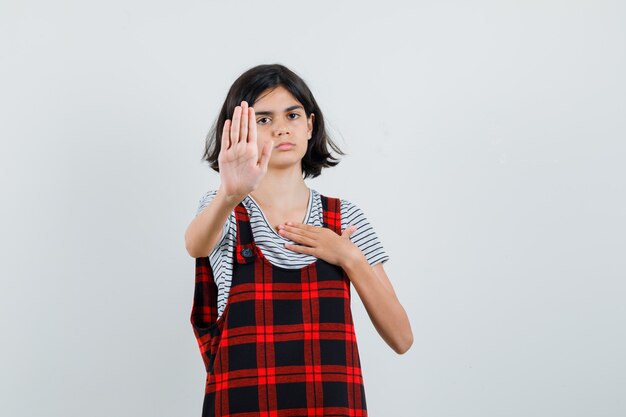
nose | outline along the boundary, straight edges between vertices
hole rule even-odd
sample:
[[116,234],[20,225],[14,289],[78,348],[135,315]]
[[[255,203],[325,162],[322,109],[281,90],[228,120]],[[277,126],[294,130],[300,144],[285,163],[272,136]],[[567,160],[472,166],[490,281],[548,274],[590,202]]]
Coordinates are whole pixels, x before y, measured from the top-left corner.
[[289,134],[289,130],[287,126],[284,122],[277,122],[275,125],[275,129],[274,133],[279,136],[286,135],[284,134]]

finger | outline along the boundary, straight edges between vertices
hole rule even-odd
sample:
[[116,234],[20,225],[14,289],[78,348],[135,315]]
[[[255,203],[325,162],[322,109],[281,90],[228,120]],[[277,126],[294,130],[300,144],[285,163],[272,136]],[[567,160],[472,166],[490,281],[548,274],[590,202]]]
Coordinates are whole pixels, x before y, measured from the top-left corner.
[[248,105],[246,101],[242,101],[241,108],[241,126],[239,142],[241,143],[245,143],[247,142],[248,130]]
[[280,229],[283,229],[289,232],[298,234],[312,237],[311,233],[313,233],[317,231],[316,227],[305,224],[299,223],[286,222],[285,224],[279,226]]
[[304,234],[286,231],[285,229],[280,229],[279,232],[280,235],[295,242],[303,244],[312,247],[316,246],[316,240],[312,239],[308,236]]
[[236,106],[234,112],[231,124],[230,135],[233,146],[237,145],[239,141],[239,135],[241,115],[241,108],[238,106]]
[[[259,163],[260,168],[264,171],[268,170],[267,169],[267,166],[273,150],[274,144],[275,143],[273,140],[264,145]],[[256,141],[252,141],[249,143],[254,144],[255,148],[256,146]]]
[[255,145],[256,147],[257,137],[257,132],[256,115],[253,107],[249,107],[249,127],[248,142]]
[[324,230],[331,230],[324,227],[314,226],[309,224],[303,223],[292,222],[288,222],[286,223],[287,227],[291,227],[295,228],[292,230],[296,231],[300,230],[304,232],[312,233],[313,235],[324,232]]
[[298,245],[287,243],[285,243],[285,247],[295,252],[316,256],[316,252],[314,248],[311,248],[306,246]]
[[321,231],[321,228],[319,227],[314,226],[302,223],[290,222],[286,222],[287,227],[293,227],[300,230],[305,230],[312,233],[316,233]]
[[353,225],[352,225],[347,228],[346,228],[342,234],[342,236],[349,237],[356,231],[357,227]]
[[230,143],[229,130],[230,121],[228,118],[224,123],[222,134],[221,143],[221,149],[226,150],[230,147]]

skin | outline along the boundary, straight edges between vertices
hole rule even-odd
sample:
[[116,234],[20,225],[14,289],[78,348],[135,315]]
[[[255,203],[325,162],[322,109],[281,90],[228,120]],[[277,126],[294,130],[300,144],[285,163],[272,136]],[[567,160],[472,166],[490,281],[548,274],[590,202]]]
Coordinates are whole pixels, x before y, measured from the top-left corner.
[[[301,159],[305,156],[308,140],[312,138],[314,113],[307,118],[303,108],[284,111],[293,106],[302,105],[282,85],[261,94],[252,107],[245,101],[235,108],[232,120],[225,120],[219,158],[221,184],[218,193],[228,202],[235,205],[249,194],[259,203],[263,212],[270,218],[285,218],[277,224],[278,233],[297,244],[286,243],[285,247],[295,252],[311,255],[344,269],[362,301],[375,328],[386,343],[398,354],[406,353],[413,342],[413,336],[407,314],[398,299],[381,262],[371,267],[363,253],[349,238],[356,229],[353,225],[342,231],[341,236],[328,228],[314,226],[302,223],[302,214],[308,203],[309,189],[304,182],[301,167]],[[276,145],[284,142],[292,142],[295,146],[288,150],[279,150]],[[256,108],[260,112],[271,112],[271,115],[256,115]]]

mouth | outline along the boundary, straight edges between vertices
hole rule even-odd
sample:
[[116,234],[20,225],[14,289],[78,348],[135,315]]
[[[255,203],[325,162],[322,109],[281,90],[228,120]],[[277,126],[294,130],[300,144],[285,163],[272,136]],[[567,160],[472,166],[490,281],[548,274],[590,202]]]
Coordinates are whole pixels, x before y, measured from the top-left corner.
[[296,144],[288,142],[284,142],[280,144],[276,146],[275,145],[275,149],[282,150],[287,150],[292,148],[296,146],[294,145]]

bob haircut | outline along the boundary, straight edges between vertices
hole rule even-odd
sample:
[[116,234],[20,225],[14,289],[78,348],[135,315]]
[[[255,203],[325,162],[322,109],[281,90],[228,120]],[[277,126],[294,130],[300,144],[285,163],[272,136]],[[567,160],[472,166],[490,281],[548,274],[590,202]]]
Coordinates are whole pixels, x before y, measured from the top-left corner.
[[245,100],[251,107],[265,90],[283,86],[303,105],[307,119],[314,113],[312,138],[308,140],[306,153],[301,161],[304,180],[309,177],[314,178],[320,175],[322,168],[336,166],[340,160],[330,155],[328,146],[340,155],[346,155],[331,139],[326,131],[322,112],[305,82],[296,74],[285,66],[278,64],[257,65],[245,72],[234,82],[229,91],[216,121],[211,128],[206,138],[205,151],[202,160],[208,161],[211,168],[219,172],[218,157],[220,153],[223,127],[227,119],[232,120],[235,107]]

